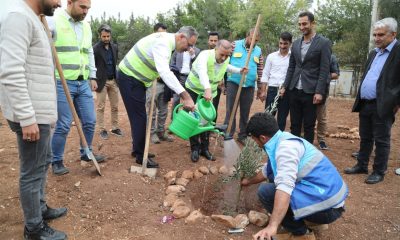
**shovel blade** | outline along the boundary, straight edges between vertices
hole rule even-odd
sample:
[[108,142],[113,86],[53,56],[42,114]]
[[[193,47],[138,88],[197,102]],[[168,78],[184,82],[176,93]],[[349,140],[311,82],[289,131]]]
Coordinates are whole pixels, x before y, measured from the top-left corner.
[[102,176],[101,172],[100,167],[94,155],[91,150],[87,147],[83,150],[85,150],[85,152],[89,159],[93,160],[91,161],[93,162],[98,174],[101,176]]

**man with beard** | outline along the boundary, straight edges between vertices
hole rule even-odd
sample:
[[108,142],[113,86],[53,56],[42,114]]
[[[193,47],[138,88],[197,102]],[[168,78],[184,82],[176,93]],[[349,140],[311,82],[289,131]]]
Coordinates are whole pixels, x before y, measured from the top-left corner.
[[20,2],[9,11],[0,27],[0,101],[4,117],[8,120],[9,127],[16,133],[20,161],[19,196],[24,216],[24,239],[47,239],[51,240],[68,238],[65,233],[52,229],[45,221],[63,216],[68,212],[66,208],[53,209],[47,206],[45,196],[45,189],[48,165],[51,161],[51,149],[50,145],[51,133],[51,128],[57,120],[56,91],[54,80],[54,67],[49,39],[39,19],[40,14],[52,16],[56,8],[61,6],[60,0],[28,0]]
[[[95,130],[96,118],[92,91],[97,90],[96,74],[96,70],[92,45],[92,33],[89,23],[84,20],[91,6],[91,0],[67,0],[67,9],[57,12],[49,25],[52,31],[54,43],[56,47],[57,52],[70,93],[82,125],[83,132],[87,141],[90,150]],[[56,70],[57,85],[58,119],[52,141],[53,158],[52,165],[54,175],[64,175],[70,171],[63,165],[64,150],[68,133],[69,133],[72,120],[72,114],[69,107],[65,93],[62,86],[58,72]],[[85,153],[82,147],[80,153],[80,159],[84,161],[91,161]],[[100,163],[105,160],[105,156],[95,155],[96,160]]]

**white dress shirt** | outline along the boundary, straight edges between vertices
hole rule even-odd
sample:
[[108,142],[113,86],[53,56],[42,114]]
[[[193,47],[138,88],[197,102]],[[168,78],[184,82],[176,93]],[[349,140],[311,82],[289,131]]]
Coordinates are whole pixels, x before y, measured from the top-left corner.
[[[210,84],[210,80],[208,74],[208,69],[207,64],[208,62],[209,52],[208,50],[204,50],[199,54],[196,61],[198,62],[197,65],[197,72],[198,72],[201,85],[206,89],[211,88]],[[227,72],[240,74],[241,68],[238,68],[229,64],[227,68]],[[215,59],[214,58],[214,63],[215,73],[218,73],[220,69],[224,64],[225,63],[217,63]]]
[[267,83],[268,86],[277,87],[278,87],[283,84],[285,80],[289,64],[290,54],[291,54],[290,50],[286,56],[282,56],[279,50],[268,55],[263,72],[261,80],[262,83]]
[[182,74],[188,75],[190,72],[190,66],[191,58],[192,60],[195,56],[195,54],[192,55],[188,52],[190,51],[185,51],[182,56],[182,68],[180,72]]

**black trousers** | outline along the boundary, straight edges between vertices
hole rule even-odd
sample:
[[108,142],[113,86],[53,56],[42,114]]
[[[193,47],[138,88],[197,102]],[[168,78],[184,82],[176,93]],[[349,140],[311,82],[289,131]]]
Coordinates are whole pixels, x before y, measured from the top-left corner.
[[[209,146],[209,132],[203,132],[203,133],[190,137],[190,141],[191,151],[199,151],[199,150],[203,151],[207,151]],[[189,89],[186,89],[189,94],[194,102],[196,103],[197,99],[199,95]]]
[[[279,128],[281,131],[285,131],[287,117],[289,114],[290,107],[289,98],[290,94],[285,94],[284,96],[279,98],[278,101],[277,110],[272,113],[275,116],[277,112],[277,120]],[[275,87],[269,86],[267,92],[267,96],[265,104],[265,108],[267,109],[270,105],[272,105],[274,101],[277,94],[279,94],[278,89],[279,91],[278,87]]]
[[391,116],[384,119],[380,118],[377,113],[377,106],[376,101],[363,101],[361,109],[359,113],[359,121],[360,139],[361,137],[360,145],[360,149],[358,157],[358,165],[366,169],[368,168],[369,159],[373,148],[373,144],[375,143],[375,157],[373,165],[373,171],[381,175],[384,175],[387,169],[387,165],[390,151],[390,143],[391,129],[395,119],[394,115]]
[[221,92],[222,92],[220,88],[218,86],[217,90],[217,94],[215,98],[213,98],[213,105],[216,111],[216,117],[215,122],[217,122],[218,116],[218,107],[220,100]]
[[301,131],[303,126],[304,132],[304,138],[312,144],[314,139],[314,129],[316,121],[316,109],[317,105],[313,104],[313,100],[314,94],[310,94],[306,93],[302,90],[294,89],[289,91],[290,105],[291,132],[293,134],[297,136],[301,137]]

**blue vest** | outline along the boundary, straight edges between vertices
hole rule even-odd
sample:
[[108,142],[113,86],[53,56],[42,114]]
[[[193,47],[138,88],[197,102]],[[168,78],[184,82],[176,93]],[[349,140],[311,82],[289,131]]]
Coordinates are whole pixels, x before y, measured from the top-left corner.
[[263,170],[265,176],[276,176],[276,162],[275,155],[279,145],[282,140],[292,139],[297,140],[302,142],[305,148],[304,154],[299,163],[296,183],[290,199],[290,205],[296,220],[300,219],[317,212],[332,208],[344,201],[348,194],[348,188],[335,167],[328,158],[307,141],[303,139],[286,132],[279,131],[263,146],[269,157],[268,167]]
[[[261,54],[261,48],[257,46],[254,46],[250,59],[248,67],[249,70],[246,76],[244,84],[243,82],[243,87],[254,87],[257,79],[257,65],[259,62]],[[236,67],[241,68],[245,66],[246,61],[247,57],[247,53],[245,45],[245,39],[241,40],[235,41],[235,48],[233,52],[231,57],[230,64]],[[227,81],[233,82],[239,85],[241,78],[241,74],[232,73],[228,73]]]

